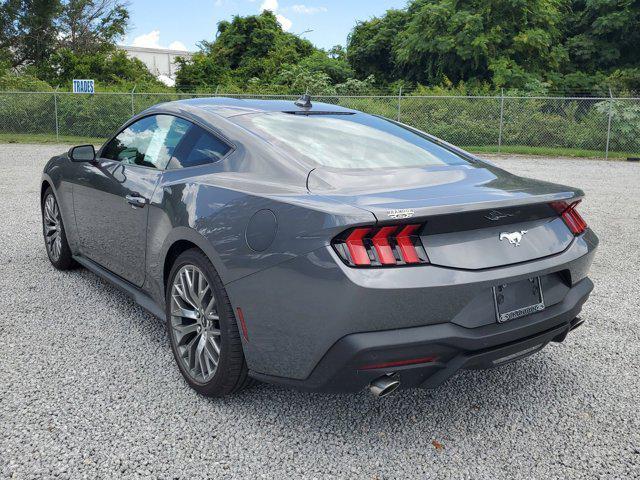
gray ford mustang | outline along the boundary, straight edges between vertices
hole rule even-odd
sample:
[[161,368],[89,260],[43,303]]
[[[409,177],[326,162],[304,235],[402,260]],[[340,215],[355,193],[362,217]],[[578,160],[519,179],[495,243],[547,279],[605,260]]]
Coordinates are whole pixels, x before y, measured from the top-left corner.
[[401,387],[435,388],[459,370],[495,367],[532,354],[551,342],[560,342],[582,322],[577,316],[594,286],[587,276],[599,240],[576,210],[584,192],[575,188],[518,177],[434,137],[391,120],[332,105],[315,103],[306,95],[297,102],[207,98],[166,103],[151,108],[132,118],[96,153],[91,145],[78,146],[46,163],[42,180],[41,199],[45,248],[53,267],[64,270],[80,264],[113,283],[166,323],[173,353],[184,379],[200,394],[217,397],[238,391],[254,379],[318,391],[353,391],[367,387],[379,397]]

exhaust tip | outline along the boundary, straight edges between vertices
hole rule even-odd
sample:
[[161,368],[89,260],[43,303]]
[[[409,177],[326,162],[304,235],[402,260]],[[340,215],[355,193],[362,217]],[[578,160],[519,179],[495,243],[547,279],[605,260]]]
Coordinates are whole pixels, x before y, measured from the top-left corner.
[[385,375],[372,381],[369,387],[371,393],[377,398],[382,398],[387,396],[395,391],[400,385],[400,381],[395,377],[391,375]]
[[584,323],[584,319],[580,318],[581,317],[576,317],[573,321],[570,328],[570,331],[572,331],[576,329],[581,326]]

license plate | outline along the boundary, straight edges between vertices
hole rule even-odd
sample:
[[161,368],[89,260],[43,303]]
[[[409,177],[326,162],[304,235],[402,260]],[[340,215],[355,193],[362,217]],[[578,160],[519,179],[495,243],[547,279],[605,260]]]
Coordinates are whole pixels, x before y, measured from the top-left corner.
[[493,293],[495,306],[496,316],[498,323],[502,323],[538,312],[545,309],[544,301],[540,277],[536,277],[501,285],[493,287]]

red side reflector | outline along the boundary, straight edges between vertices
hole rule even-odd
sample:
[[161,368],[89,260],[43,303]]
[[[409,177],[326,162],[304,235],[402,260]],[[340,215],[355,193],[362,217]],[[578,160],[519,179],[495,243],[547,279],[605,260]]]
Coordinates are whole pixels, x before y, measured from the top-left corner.
[[355,265],[369,265],[371,262],[369,258],[368,253],[363,243],[362,239],[370,232],[371,228],[355,228],[345,241],[351,257]]
[[420,261],[411,237],[422,225],[407,225],[396,235],[396,240],[404,260],[407,264],[418,263]]
[[237,307],[237,312],[241,327],[242,333],[244,338],[247,342],[249,341],[248,337],[248,333],[243,313],[240,307]]
[[363,366],[358,369],[362,370],[366,370],[379,369],[385,368],[402,366],[419,364],[426,363],[431,363],[436,361],[438,357],[424,357],[420,358],[410,359],[404,360],[387,362],[376,364]]
[[382,227],[372,238],[372,241],[381,263],[387,265],[392,264],[396,264],[396,260],[391,246],[389,242],[389,236],[398,228],[395,226]]

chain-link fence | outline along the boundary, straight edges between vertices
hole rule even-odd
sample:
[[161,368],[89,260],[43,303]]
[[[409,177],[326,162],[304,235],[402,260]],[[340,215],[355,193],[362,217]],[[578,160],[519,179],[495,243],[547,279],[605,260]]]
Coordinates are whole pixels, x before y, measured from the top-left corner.
[[[336,104],[395,119],[430,133],[450,142],[473,151],[489,152],[566,154],[608,157],[613,156],[640,156],[640,98],[469,96],[314,96],[314,101]],[[82,95],[65,92],[0,92],[0,142],[3,134],[23,134],[53,136],[60,140],[78,137],[104,140],[131,116],[157,103],[208,95],[168,93],[101,93]],[[216,95],[268,99],[293,99],[297,96],[253,95],[227,95]]]

